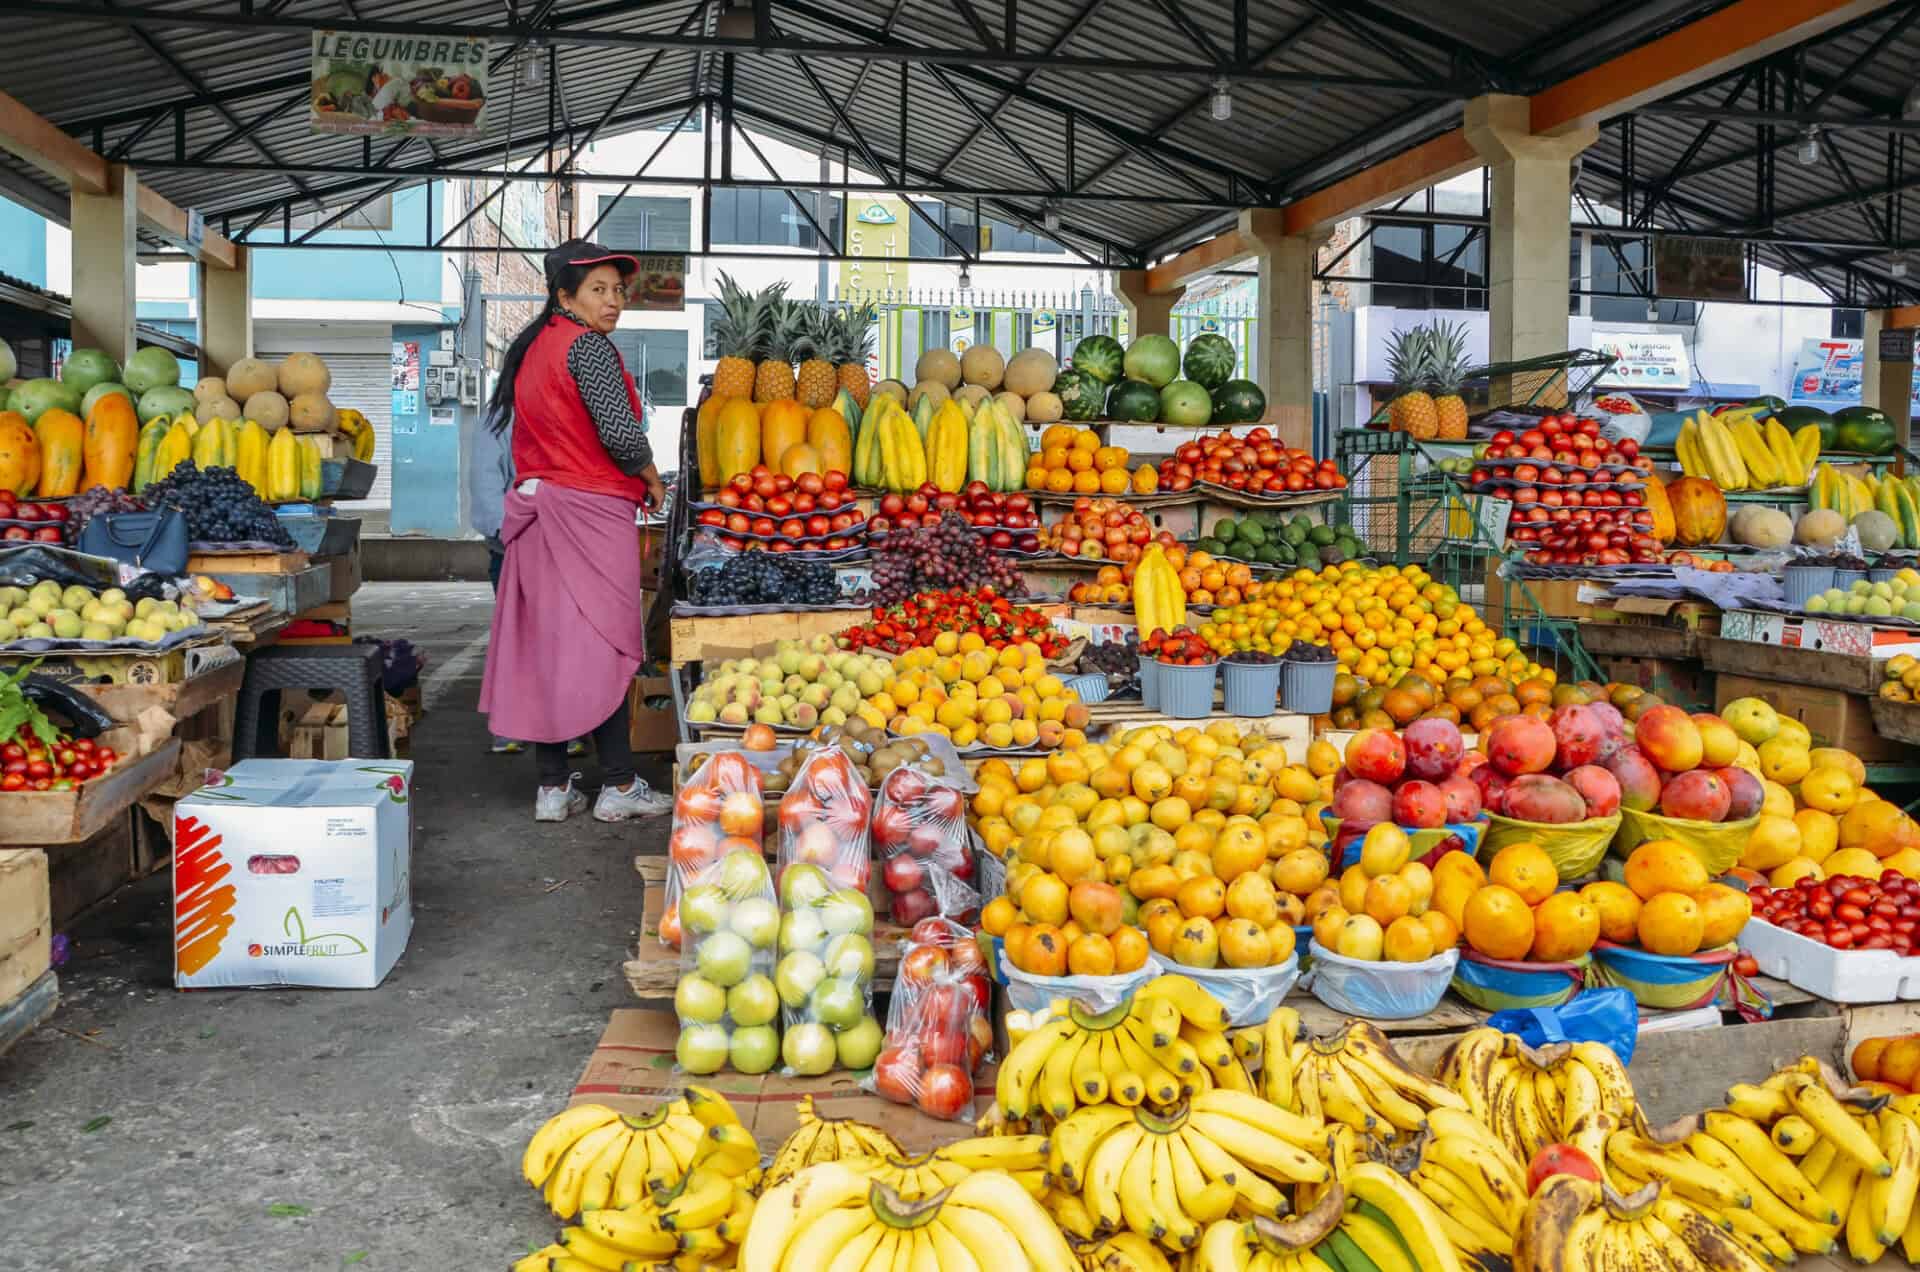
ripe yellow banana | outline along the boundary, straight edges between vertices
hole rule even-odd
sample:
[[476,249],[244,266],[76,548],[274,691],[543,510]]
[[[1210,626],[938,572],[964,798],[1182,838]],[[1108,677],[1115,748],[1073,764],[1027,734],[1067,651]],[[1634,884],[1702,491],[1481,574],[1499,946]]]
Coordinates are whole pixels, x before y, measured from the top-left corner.
[[1178,1133],[1204,1174],[1212,1181],[1225,1181],[1231,1184],[1241,1199],[1254,1214],[1280,1218],[1289,1211],[1285,1196],[1273,1184],[1239,1162],[1224,1149],[1188,1125]]
[[1665,1179],[1676,1192],[1692,1201],[1712,1208],[1745,1207],[1751,1205],[1751,1198],[1739,1190],[1737,1184],[1724,1173],[1698,1160],[1683,1149],[1654,1143],[1632,1132],[1621,1130],[1610,1136],[1606,1145],[1607,1159],[1642,1179]]
[[1189,1125],[1243,1162],[1271,1178],[1293,1182],[1320,1183],[1330,1178],[1326,1165],[1303,1150],[1271,1133],[1218,1113],[1200,1111],[1189,1114]]
[[1728,1111],[1734,1114],[1765,1125],[1790,1112],[1791,1106],[1784,1092],[1753,1084],[1736,1084],[1728,1090],[1725,1103]]
[[1724,1144],[1702,1131],[1688,1136],[1687,1145],[1693,1155],[1731,1177],[1737,1186],[1749,1195],[1754,1212],[1783,1235],[1796,1249],[1806,1253],[1827,1254],[1836,1248],[1834,1238],[1838,1231],[1838,1223],[1817,1223],[1809,1219],[1776,1194],[1748,1169],[1740,1157]]
[[1872,1180],[1868,1189],[1871,1199],[1871,1224],[1881,1245],[1889,1246],[1903,1235],[1914,1208],[1916,1187],[1920,1187],[1920,1127],[1899,1112],[1884,1110],[1879,1114],[1882,1152],[1893,1166],[1890,1175]]
[[1767,489],[1783,484],[1784,479],[1779,460],[1767,445],[1759,430],[1750,417],[1721,425],[1726,428],[1749,475],[1749,484],[1756,489]]
[[1197,982],[1188,977],[1176,974],[1157,976],[1146,983],[1136,995],[1136,1004],[1142,997],[1148,1000],[1163,999],[1172,1003],[1184,1019],[1201,1029],[1224,1033],[1231,1026],[1225,1006]]
[[1383,1212],[1423,1272],[1461,1272],[1460,1261],[1440,1222],[1439,1214],[1432,1204],[1406,1181],[1379,1163],[1364,1162],[1354,1165],[1343,1182],[1350,1195],[1377,1208]]
[[601,1105],[585,1104],[563,1110],[540,1127],[529,1141],[523,1153],[522,1172],[528,1183],[537,1188],[543,1186],[567,1151],[587,1132],[614,1121],[620,1116],[616,1111]]
[[1714,1109],[1702,1115],[1702,1124],[1706,1134],[1727,1146],[1757,1179],[1762,1181],[1778,1197],[1815,1222],[1837,1223],[1841,1217],[1816,1188],[1809,1183],[1793,1160],[1780,1152],[1757,1124]]
[[1819,1134],[1834,1141],[1839,1152],[1857,1161],[1872,1176],[1886,1177],[1892,1168],[1885,1155],[1867,1132],[1824,1086],[1819,1078],[1797,1074],[1787,1087],[1787,1095],[1796,1112],[1815,1128]]
[[1455,1136],[1443,1136],[1429,1142],[1423,1156],[1462,1180],[1487,1214],[1510,1229],[1517,1224],[1526,1199],[1524,1183],[1511,1175],[1502,1155],[1496,1152],[1487,1140],[1469,1140]]
[[1080,1032],[1078,1025],[1066,1015],[1048,1020],[1015,1045],[999,1069],[996,1086],[997,1101],[1011,1120],[1025,1119],[1032,1107],[1034,1092],[1043,1069],[1054,1048]]

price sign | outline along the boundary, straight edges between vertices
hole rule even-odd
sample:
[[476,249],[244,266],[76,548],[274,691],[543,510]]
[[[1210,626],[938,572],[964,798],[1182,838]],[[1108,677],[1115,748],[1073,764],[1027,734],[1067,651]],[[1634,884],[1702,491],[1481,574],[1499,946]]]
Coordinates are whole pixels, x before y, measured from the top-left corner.
[[1879,357],[1882,362],[1912,364],[1915,360],[1915,330],[1908,328],[1891,328],[1882,330],[1879,334]]
[[1507,528],[1514,505],[1510,500],[1481,495],[1478,500],[1477,513],[1477,523],[1482,534],[1496,547],[1504,547],[1507,537]]

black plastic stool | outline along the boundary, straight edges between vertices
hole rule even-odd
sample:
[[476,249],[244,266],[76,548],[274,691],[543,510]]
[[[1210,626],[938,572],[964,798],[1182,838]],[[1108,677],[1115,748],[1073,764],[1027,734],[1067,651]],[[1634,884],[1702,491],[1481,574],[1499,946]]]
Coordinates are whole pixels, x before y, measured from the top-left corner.
[[[347,704],[349,753],[353,758],[384,759],[390,757],[382,679],[384,669],[381,651],[377,643],[340,646],[299,646],[270,648],[251,655],[236,710],[234,759],[279,755],[277,709],[281,690],[302,689],[341,691]],[[263,709],[270,696],[274,710]]]

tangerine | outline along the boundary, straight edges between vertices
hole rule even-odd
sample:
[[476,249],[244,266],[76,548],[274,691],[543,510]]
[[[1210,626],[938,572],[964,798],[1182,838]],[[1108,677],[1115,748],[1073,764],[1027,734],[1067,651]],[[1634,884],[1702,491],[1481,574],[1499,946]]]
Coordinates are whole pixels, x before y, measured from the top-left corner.
[[1532,949],[1535,933],[1534,914],[1519,893],[1503,885],[1491,884],[1473,893],[1464,907],[1462,929],[1469,946],[1487,957],[1511,960],[1524,959]]
[[1702,920],[1701,948],[1717,948],[1735,939],[1751,917],[1751,902],[1746,892],[1721,883],[1711,883],[1693,895],[1693,899],[1700,912]]
[[1524,841],[1506,845],[1495,855],[1490,865],[1487,876],[1490,883],[1510,888],[1529,906],[1539,905],[1553,894],[1559,883],[1558,873],[1551,858],[1539,845]]
[[1596,909],[1599,922],[1599,937],[1615,943],[1630,943],[1637,939],[1637,926],[1641,905],[1640,898],[1624,884],[1603,880],[1590,883],[1579,889],[1579,895]]
[[1665,890],[1645,899],[1636,928],[1640,945],[1650,953],[1671,957],[1690,956],[1699,950],[1704,927],[1700,908],[1690,895]]
[[1577,892],[1555,892],[1540,904],[1534,913],[1535,933],[1531,956],[1534,960],[1545,962],[1569,962],[1588,954],[1601,933],[1599,909]]
[[1660,893],[1678,893],[1688,897],[1705,886],[1709,879],[1705,866],[1693,851],[1676,840],[1660,839],[1643,842],[1629,854],[1624,871],[1626,884],[1644,903]]

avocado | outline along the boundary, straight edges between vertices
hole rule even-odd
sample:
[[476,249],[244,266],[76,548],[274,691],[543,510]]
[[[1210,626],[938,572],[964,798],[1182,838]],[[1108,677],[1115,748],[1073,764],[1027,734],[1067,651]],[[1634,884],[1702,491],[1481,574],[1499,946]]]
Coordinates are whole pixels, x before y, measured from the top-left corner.
[[1220,539],[1209,536],[1198,539],[1195,543],[1195,550],[1208,553],[1212,555],[1223,555],[1227,550]]
[[1212,531],[1212,537],[1221,542],[1227,542],[1236,538],[1239,528],[1235,520],[1229,517],[1223,517],[1214,524]]
[[1296,521],[1285,526],[1281,533],[1281,537],[1288,543],[1297,546],[1308,541],[1309,529]]
[[1317,546],[1331,545],[1336,541],[1337,533],[1336,528],[1326,525],[1315,525],[1308,531],[1307,540]]
[[1240,524],[1238,531],[1238,537],[1241,542],[1256,547],[1266,542],[1268,537],[1266,529],[1257,521],[1250,519]]
[[1261,545],[1256,551],[1256,558],[1260,563],[1274,565],[1291,562],[1290,553],[1283,558],[1283,544],[1275,543],[1267,543]]

